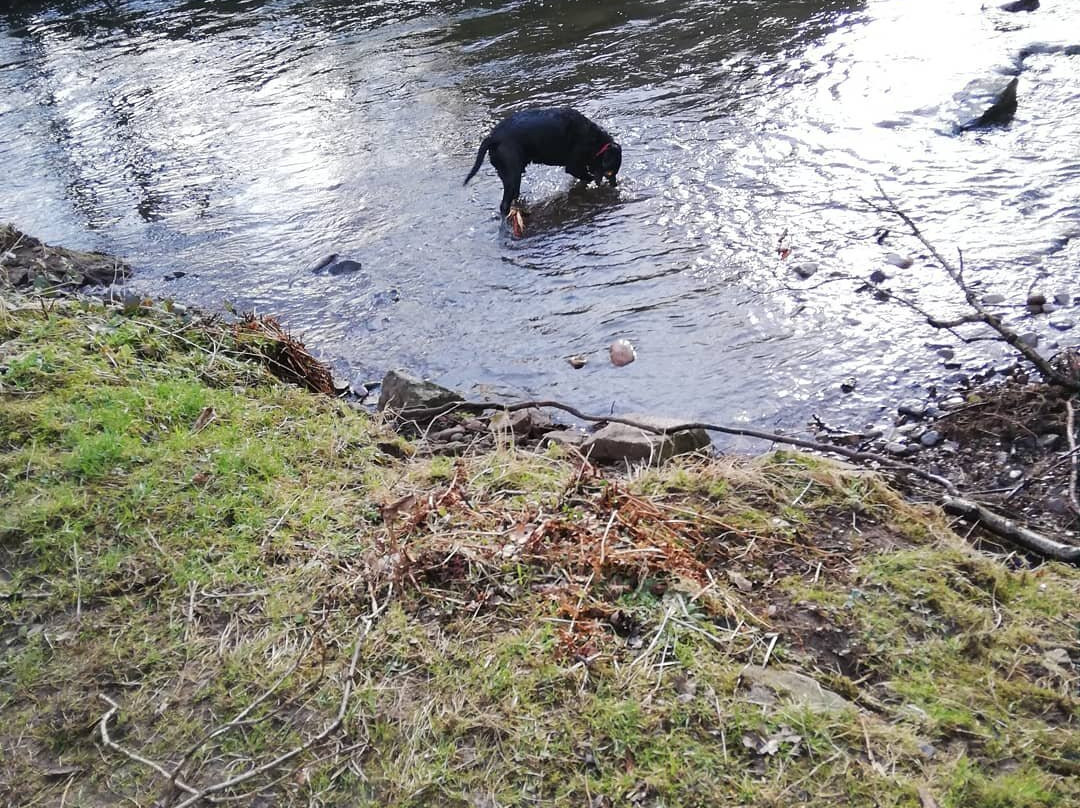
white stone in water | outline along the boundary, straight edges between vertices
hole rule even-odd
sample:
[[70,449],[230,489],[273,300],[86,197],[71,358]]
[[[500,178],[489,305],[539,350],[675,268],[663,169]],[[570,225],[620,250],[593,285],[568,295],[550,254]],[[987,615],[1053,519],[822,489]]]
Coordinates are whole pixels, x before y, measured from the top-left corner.
[[901,269],[905,269],[909,268],[913,265],[913,261],[910,257],[901,256],[895,253],[888,253],[885,257],[886,262]]
[[636,359],[636,352],[632,344],[628,340],[620,339],[613,342],[609,349],[609,354],[612,364],[618,367],[628,365]]

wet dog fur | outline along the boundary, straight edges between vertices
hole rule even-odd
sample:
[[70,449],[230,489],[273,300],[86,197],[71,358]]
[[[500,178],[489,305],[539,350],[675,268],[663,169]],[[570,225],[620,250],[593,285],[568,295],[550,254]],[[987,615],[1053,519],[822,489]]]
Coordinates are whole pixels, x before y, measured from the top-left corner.
[[505,188],[499,210],[505,217],[520,195],[521,179],[526,167],[531,163],[565,167],[566,172],[584,182],[607,180],[613,186],[617,184],[617,174],[621,166],[622,149],[605,130],[580,113],[570,108],[539,108],[519,111],[502,120],[481,143],[475,163],[465,180],[466,185],[479,170],[487,153]]

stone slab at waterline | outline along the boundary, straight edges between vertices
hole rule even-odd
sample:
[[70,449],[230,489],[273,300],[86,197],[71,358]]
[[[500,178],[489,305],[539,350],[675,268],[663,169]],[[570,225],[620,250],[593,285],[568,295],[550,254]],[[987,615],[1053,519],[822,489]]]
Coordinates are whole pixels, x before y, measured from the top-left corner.
[[[609,423],[588,438],[581,446],[582,454],[597,462],[646,462],[653,465],[662,462],[673,456],[707,449],[710,445],[709,435],[702,429],[693,429],[665,435],[619,423]],[[643,414],[627,414],[621,417],[658,429],[670,428],[688,422],[683,419]]]
[[462,397],[458,393],[427,380],[421,378],[403,369],[397,369],[387,372],[382,380],[377,408],[380,412],[389,409],[393,410],[420,409],[438,407],[462,401]]
[[107,286],[130,275],[130,267],[117,258],[99,252],[87,252],[51,246],[21,232],[12,226],[5,224],[0,226],[0,281],[16,288],[32,287],[40,291],[70,289],[86,286]]

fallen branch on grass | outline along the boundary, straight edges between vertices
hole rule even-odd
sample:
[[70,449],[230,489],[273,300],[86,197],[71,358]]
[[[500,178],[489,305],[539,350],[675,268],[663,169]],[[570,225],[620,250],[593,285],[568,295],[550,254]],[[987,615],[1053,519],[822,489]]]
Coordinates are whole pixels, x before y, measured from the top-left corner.
[[1080,565],[1080,546],[1066,545],[1052,540],[995,513],[978,503],[961,497],[945,496],[942,500],[942,507],[948,512],[960,515],[977,521],[985,528],[996,535],[1048,559]]
[[341,697],[336,715],[320,732],[285,752],[264,763],[254,765],[237,775],[205,786],[195,786],[180,778],[181,770],[192,758],[196,751],[210,741],[244,724],[244,720],[254,707],[269,698],[298,665],[310,643],[306,644],[295,662],[263,693],[231,720],[209,732],[185,751],[179,763],[170,771],[161,764],[122,746],[112,739],[108,730],[109,722],[119,709],[119,705],[105,694],[98,694],[110,707],[99,721],[100,736],[104,745],[132,760],[153,770],[167,780],[170,788],[161,803],[165,805],[173,805],[177,790],[185,793],[175,808],[189,808],[204,801],[215,802],[233,799],[232,795],[214,796],[234,789],[261,775],[273,772],[303,754],[319,746],[341,727],[348,709],[361,647],[378,617],[390,601],[391,591],[381,605],[373,603],[372,612],[363,619],[364,625],[357,637],[343,681]]
[[951,502],[957,509],[962,502],[965,516],[978,519],[987,530],[1041,557],[1072,563],[1080,563],[1080,548],[1055,541],[1005,519],[979,504],[961,497],[960,491],[952,481],[908,463],[873,452],[840,446],[744,427],[733,427],[702,422],[689,422],[666,427],[659,427],[631,419],[610,415],[602,416],[586,414],[574,407],[555,400],[536,400],[506,404],[491,402],[457,402],[437,407],[404,410],[394,414],[403,422],[420,423],[455,412],[477,414],[493,410],[510,412],[526,409],[552,408],[566,412],[583,421],[595,423],[619,423],[654,434],[665,435],[696,429],[763,440],[839,456],[860,463],[873,463],[890,470],[910,474],[940,487],[947,493],[941,503]]

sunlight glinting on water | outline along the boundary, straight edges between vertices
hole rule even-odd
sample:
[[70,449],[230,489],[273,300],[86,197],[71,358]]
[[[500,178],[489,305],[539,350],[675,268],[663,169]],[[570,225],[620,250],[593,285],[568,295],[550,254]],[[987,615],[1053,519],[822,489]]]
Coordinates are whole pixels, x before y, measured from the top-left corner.
[[[585,407],[648,410],[797,427],[817,408],[856,422],[886,416],[897,399],[939,380],[943,371],[927,344],[943,341],[910,312],[878,303],[834,272],[867,277],[890,251],[914,256],[916,263],[889,283],[944,313],[956,307],[957,295],[911,240],[865,202],[879,179],[950,253],[963,249],[974,284],[1021,302],[1030,288],[1080,289],[1075,235],[1080,234],[1080,58],[1069,32],[1080,39],[1080,8],[1054,3],[1026,16],[931,0],[823,0],[798,4],[677,2],[459,4],[438,2],[301,3],[288,0],[235,4],[144,1],[107,9],[88,2],[69,10],[0,15],[0,158],[11,169],[0,215],[49,240],[121,253],[135,263],[137,289],[191,302],[275,311],[354,379],[369,379],[391,366],[409,365],[454,386],[524,395],[554,394]],[[574,105],[609,128],[625,146],[619,189],[578,189],[558,168],[530,167],[523,186],[532,211],[524,240],[509,240],[493,212],[501,189],[489,165],[463,190],[460,185],[486,129],[510,110],[541,103]],[[956,125],[977,115],[1018,70],[1021,104],[1012,127],[958,136]],[[331,251],[361,261],[363,270],[346,276],[313,275],[306,268]],[[638,346],[638,361],[615,370],[604,359],[607,344],[628,337]],[[564,357],[582,352],[592,359],[582,371],[570,369]],[[841,394],[838,382],[853,374],[861,380],[854,395]],[[792,272],[805,261],[820,267],[809,280]],[[886,224],[892,232],[881,246],[873,233]],[[957,351],[974,370],[978,351]],[[785,262],[776,252],[782,240],[793,252]]]

